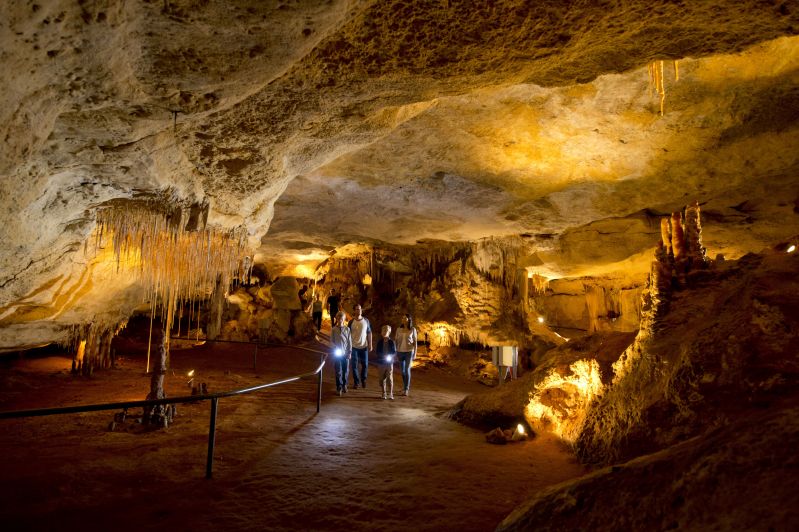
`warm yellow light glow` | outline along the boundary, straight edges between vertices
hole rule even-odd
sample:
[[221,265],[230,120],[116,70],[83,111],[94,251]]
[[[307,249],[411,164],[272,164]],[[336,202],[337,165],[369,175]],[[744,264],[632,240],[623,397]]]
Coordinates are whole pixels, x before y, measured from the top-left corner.
[[530,393],[530,401],[525,409],[525,417],[529,425],[542,427],[570,443],[574,443],[582,428],[589,404],[603,391],[598,362],[594,360],[578,360],[569,367],[571,374],[561,375],[555,368],[534,387],[534,391]]
[[517,424],[517,428],[516,429],[518,434],[525,434],[525,432],[524,428],[522,424]]
[[789,246],[786,251],[788,252],[786,253],[791,253],[795,251],[796,250],[796,246],[792,244],[792,245]]
[[546,321],[545,320],[543,316],[539,316],[537,319],[538,323],[542,324]]
[[532,285],[534,293],[541,295],[545,293],[548,287],[549,282],[549,278],[545,276],[538,274],[528,270],[528,278],[532,279]]
[[78,361],[82,361],[84,357],[86,344],[86,340],[81,340],[78,349],[76,357],[77,362]]
[[370,286],[372,283],[372,278],[369,274],[365,274],[362,279],[362,284],[366,286]]
[[312,267],[304,264],[299,264],[294,267],[294,276],[296,277],[309,279],[314,277],[314,271]]
[[193,377],[195,372],[193,369],[191,370],[187,373],[188,378],[189,377]]
[[459,344],[463,336],[462,331],[454,327],[450,324],[446,322],[434,322],[430,324],[430,328],[423,332],[423,336],[429,334],[430,336],[429,341],[432,347],[440,347]]

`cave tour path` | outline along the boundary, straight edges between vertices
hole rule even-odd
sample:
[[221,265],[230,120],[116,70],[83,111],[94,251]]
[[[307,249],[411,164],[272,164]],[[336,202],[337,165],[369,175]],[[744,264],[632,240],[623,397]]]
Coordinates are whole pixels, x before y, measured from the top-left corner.
[[[0,513],[14,530],[50,528],[92,530],[117,529],[230,530],[492,530],[515,506],[543,488],[586,473],[562,443],[548,437],[502,446],[486,444],[483,433],[449,420],[442,414],[466,395],[486,388],[436,369],[414,370],[411,396],[382,401],[375,367],[370,368],[368,388],[337,397],[331,367],[325,367],[321,413],[315,411],[316,382],[306,381],[220,401],[213,480],[203,479],[208,423],[208,402],[180,407],[175,423],[166,431],[136,432],[136,424],[126,424],[127,430],[106,431],[111,412],[5,421],[0,431],[0,461],[3,480]],[[137,357],[122,360],[121,368],[84,382],[66,374],[69,360],[63,357],[36,373],[36,361],[21,361],[0,370],[14,385],[0,393],[0,410],[142,398],[147,385]],[[253,373],[249,356],[234,355],[233,348],[175,351],[172,356],[173,375],[167,379],[168,396],[186,394],[181,373],[195,367],[212,392],[239,387],[290,373],[306,371],[310,360],[287,350],[259,357],[259,364],[270,368]],[[402,389],[400,372],[395,369],[395,391]],[[35,393],[14,394],[15,384]]]

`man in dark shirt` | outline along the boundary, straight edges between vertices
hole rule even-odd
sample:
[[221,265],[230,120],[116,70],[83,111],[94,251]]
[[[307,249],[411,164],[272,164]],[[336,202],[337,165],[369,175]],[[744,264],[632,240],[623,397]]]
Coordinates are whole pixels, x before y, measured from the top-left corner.
[[327,299],[327,305],[329,314],[331,321],[331,326],[335,326],[335,315],[339,312],[340,300],[340,296],[337,294],[335,289],[333,289]]

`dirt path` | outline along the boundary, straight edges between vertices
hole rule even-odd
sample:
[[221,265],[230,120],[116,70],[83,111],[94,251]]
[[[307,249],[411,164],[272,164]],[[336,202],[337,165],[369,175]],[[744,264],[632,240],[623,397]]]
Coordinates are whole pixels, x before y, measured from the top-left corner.
[[[208,402],[180,407],[175,424],[166,431],[142,433],[106,431],[111,412],[21,420],[0,420],[1,517],[14,530],[79,529],[275,530],[492,530],[513,507],[540,489],[586,472],[558,442],[545,438],[508,446],[487,445],[482,433],[447,420],[440,415],[468,393],[481,387],[434,370],[415,371],[411,397],[387,401],[380,399],[376,371],[372,368],[368,390],[352,390],[342,399],[335,395],[331,369],[326,370],[321,414],[315,414],[315,382],[300,382],[255,394],[220,401],[214,480],[204,480],[208,419]],[[124,360],[123,367],[86,381],[65,375],[67,359],[55,357],[20,362],[0,370],[5,385],[0,392],[0,410],[142,398],[147,388],[140,357]],[[168,379],[169,396],[186,394],[183,372],[195,367],[212,392],[239,387],[308,369],[315,357],[278,349],[261,355],[257,374],[251,369],[252,357],[241,349],[176,351],[171,362],[176,374]]]

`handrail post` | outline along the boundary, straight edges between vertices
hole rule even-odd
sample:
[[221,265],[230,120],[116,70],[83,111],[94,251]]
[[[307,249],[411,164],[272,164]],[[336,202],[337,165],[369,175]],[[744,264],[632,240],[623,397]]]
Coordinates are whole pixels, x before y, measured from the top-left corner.
[[215,436],[218,402],[218,398],[214,396],[211,400],[209,431],[208,447],[206,471],[206,479],[212,479],[213,460],[215,443]]
[[253,369],[256,370],[257,370],[257,360],[258,348],[258,344],[256,341],[255,346],[253,362]]
[[[323,370],[323,365],[319,368],[318,383],[317,408],[317,413],[321,412],[320,411],[321,405],[322,390]],[[324,360],[324,355],[320,355],[320,364],[323,364]]]

